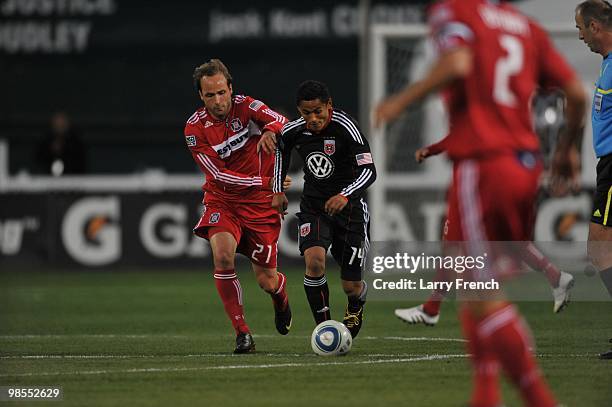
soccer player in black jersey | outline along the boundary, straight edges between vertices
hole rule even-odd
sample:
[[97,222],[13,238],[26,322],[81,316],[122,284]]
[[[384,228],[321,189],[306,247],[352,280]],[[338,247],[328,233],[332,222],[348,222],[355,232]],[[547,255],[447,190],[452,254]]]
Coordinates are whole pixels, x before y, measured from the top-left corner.
[[300,204],[299,221],[299,246],[301,254],[305,257],[306,269],[304,280],[304,287],[316,324],[331,319],[329,304],[329,293],[325,272],[326,251],[331,248],[331,253],[341,268],[342,286],[348,298],[348,303],[343,320],[353,337],[357,336],[363,321],[363,311],[368,287],[361,277],[369,244],[369,217],[367,205],[364,198],[365,190],[375,181],[376,173],[368,143],[354,119],[342,111],[332,107],[332,101],[326,84],[308,79],[299,86],[296,99],[297,107],[301,117],[288,123],[283,128],[276,144],[274,137],[268,136],[260,141],[260,148],[276,154],[272,206],[284,215],[288,202],[283,192],[281,180],[286,175],[292,150],[296,149],[303,161],[304,178],[305,182]]

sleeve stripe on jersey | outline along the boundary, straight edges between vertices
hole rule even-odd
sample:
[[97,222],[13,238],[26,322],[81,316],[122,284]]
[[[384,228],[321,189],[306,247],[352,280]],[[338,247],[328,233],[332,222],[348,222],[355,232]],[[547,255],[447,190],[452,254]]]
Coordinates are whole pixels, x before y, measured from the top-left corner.
[[262,186],[262,181],[261,177],[249,177],[243,178],[221,172],[214,164],[211,159],[202,153],[198,154],[198,159],[207,170],[212,174],[214,178],[226,183],[230,184],[250,186]]
[[275,151],[275,157],[274,174],[273,193],[278,193],[282,192],[282,179],[281,181],[282,173],[282,155],[278,147]]
[[354,192],[361,187],[366,184],[369,179],[370,179],[372,175],[372,171],[369,169],[364,169],[364,170],[357,179],[351,184],[342,190],[340,194],[347,196]]
[[189,117],[186,123],[189,124],[196,124],[199,119],[199,117],[198,112],[195,112]]
[[281,131],[281,134],[284,134],[294,128],[300,125],[305,123],[304,119],[300,117],[300,118],[290,122],[286,123],[283,127]]
[[[268,108],[267,108],[262,111],[264,113],[265,113],[275,119],[276,122],[283,124],[286,122],[286,118],[280,114]],[[268,124],[272,124],[274,121],[272,122]]]
[[364,145],[363,139],[359,131],[351,121],[345,116],[341,114],[337,114],[337,112],[334,112],[331,120],[340,123],[344,127],[345,127],[350,134],[353,139],[360,144]]

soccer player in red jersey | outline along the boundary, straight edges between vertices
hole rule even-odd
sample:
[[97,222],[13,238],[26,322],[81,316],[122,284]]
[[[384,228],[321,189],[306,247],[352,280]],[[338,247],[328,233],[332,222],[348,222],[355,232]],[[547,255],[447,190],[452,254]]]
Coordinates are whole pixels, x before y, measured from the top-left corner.
[[[437,3],[429,10],[428,19],[432,35],[441,53],[424,79],[407,87],[376,106],[375,124],[396,119],[405,108],[435,91],[444,90],[450,117],[450,131],[446,150],[453,163],[453,177],[448,199],[448,217],[456,221],[449,224],[448,241],[465,241],[468,249],[476,246],[487,247],[487,241],[529,241],[534,224],[530,221],[542,166],[538,153],[539,143],[533,129],[529,101],[538,87],[560,87],[567,97],[566,115],[567,129],[559,143],[552,165],[555,189],[560,192],[570,189],[579,174],[575,162],[575,141],[579,136],[585,111],[585,92],[574,72],[556,50],[541,27],[506,3],[492,0],[445,0]],[[518,389],[526,405],[544,407],[557,405],[554,398],[539,370],[530,349],[529,333],[517,310],[506,300],[497,299],[486,301],[465,301],[460,316],[474,368],[474,385],[471,402],[472,406],[496,406],[501,404],[498,371],[500,365]]]
[[[574,284],[574,279],[572,275],[557,268],[531,241],[525,244],[525,250],[521,253],[523,261],[533,269],[543,272],[552,289],[554,302],[553,307],[553,313],[559,313],[566,307],[570,299],[570,290]],[[398,308],[394,312],[397,317],[405,322],[412,324],[422,323],[429,326],[437,325],[439,318],[441,303],[447,291],[441,289],[434,290],[425,303],[409,308]],[[447,136],[440,141],[419,149],[415,153],[415,161],[420,164],[430,157],[443,153],[446,149]],[[440,268],[435,277],[436,281],[446,281],[447,272]],[[443,230],[442,240],[446,242],[450,219],[446,219]]]
[[[274,167],[274,156],[258,153],[255,148],[262,134],[278,134],[286,122],[286,118],[270,109],[261,101],[242,95],[233,95],[232,78],[226,66],[217,58],[195,68],[193,76],[194,82],[204,106],[198,109],[187,121],[184,132],[186,142],[194,159],[205,174],[203,209],[201,218],[193,230],[196,235],[209,240],[213,255],[215,283],[226,312],[231,321],[237,335],[234,353],[247,353],[255,350],[255,344],[244,317],[242,289],[236,274],[234,262],[236,252],[242,253],[250,259],[259,286],[271,295],[275,313],[275,324],[279,334],[286,335],[291,327],[291,312],[286,292],[286,276],[277,271],[277,243],[281,225],[280,214],[270,207],[272,194],[271,183]],[[291,182],[287,177],[286,186]]]

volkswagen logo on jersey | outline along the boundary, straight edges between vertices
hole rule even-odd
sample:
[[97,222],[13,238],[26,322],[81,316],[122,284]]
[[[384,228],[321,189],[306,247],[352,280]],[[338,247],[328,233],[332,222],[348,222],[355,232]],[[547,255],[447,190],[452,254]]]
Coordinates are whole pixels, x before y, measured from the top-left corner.
[[334,170],[334,164],[330,158],[324,154],[320,152],[313,152],[307,156],[306,161],[307,166],[309,170],[315,178],[320,179],[325,179],[329,177],[333,174]]
[[239,119],[240,118],[235,118],[231,120],[230,126],[233,132],[237,132],[241,130],[244,127]]
[[333,155],[335,152],[335,140],[331,139],[332,140],[324,140],[324,152],[328,155]]

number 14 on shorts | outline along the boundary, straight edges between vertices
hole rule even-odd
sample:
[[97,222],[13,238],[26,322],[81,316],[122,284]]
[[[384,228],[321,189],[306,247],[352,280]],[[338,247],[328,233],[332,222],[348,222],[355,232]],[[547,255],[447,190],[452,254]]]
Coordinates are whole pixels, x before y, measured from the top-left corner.
[[365,255],[365,250],[361,247],[358,248],[356,247],[351,246],[352,253],[351,257],[349,261],[349,265],[353,264],[356,258],[360,260],[359,261],[360,266],[364,267]]

